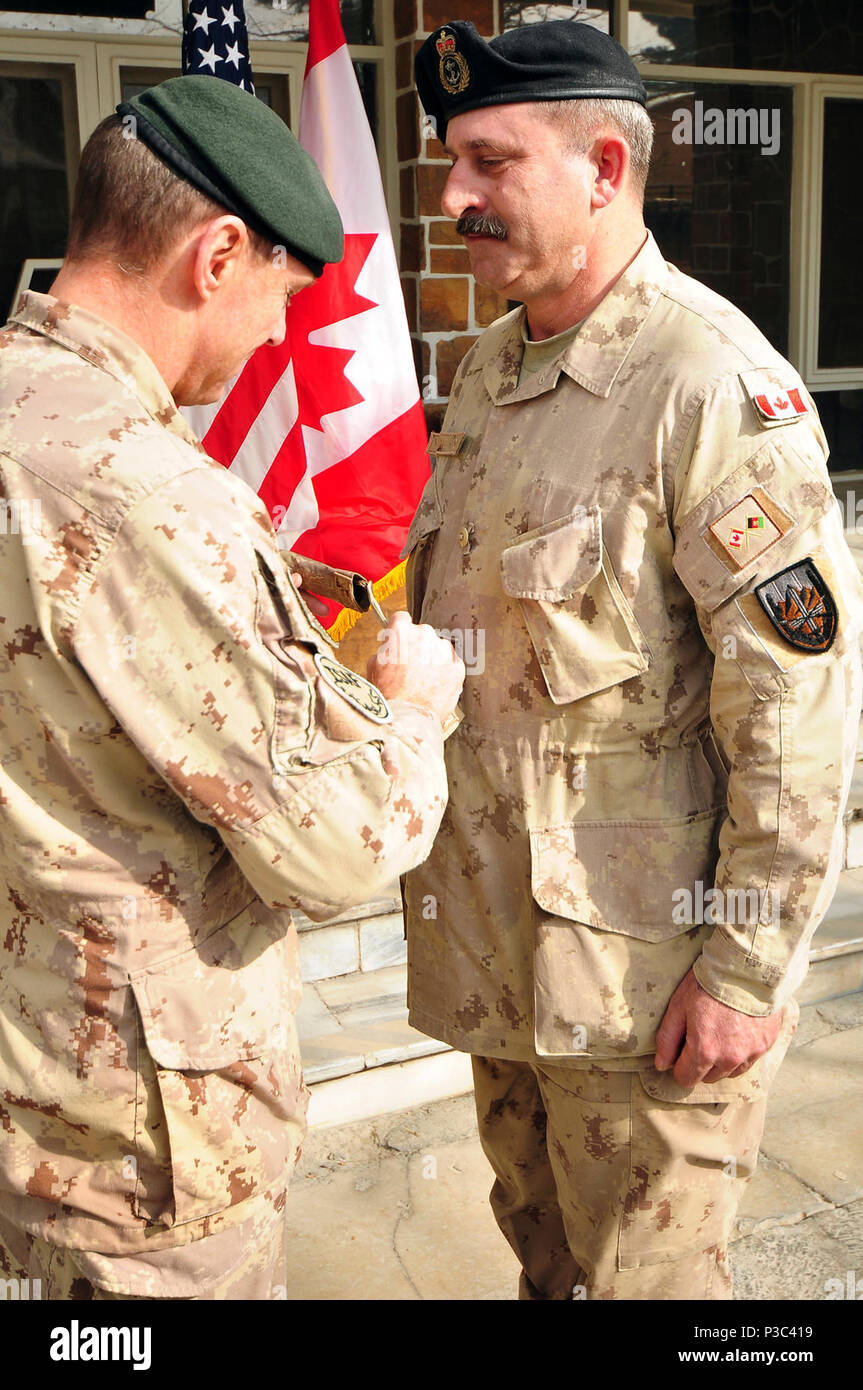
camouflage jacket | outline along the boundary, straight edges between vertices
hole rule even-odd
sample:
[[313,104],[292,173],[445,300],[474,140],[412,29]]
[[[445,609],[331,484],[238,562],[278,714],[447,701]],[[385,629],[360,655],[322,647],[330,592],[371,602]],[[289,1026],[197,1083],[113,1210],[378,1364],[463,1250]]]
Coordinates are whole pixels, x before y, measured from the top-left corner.
[[58,1243],[112,1253],[175,1246],[246,1218],[256,1200],[282,1202],[298,1106],[293,1015],[300,995],[293,908],[319,920],[374,897],[427,854],[447,799],[441,729],[435,716],[405,701],[384,702],[375,688],[341,667],[287,575],[267,513],[246,484],[209,459],[183,419],[152,362],[126,335],[80,308],[28,293],[0,337],[0,485],[0,854],[4,884],[0,929],[0,1196],[6,1216]]
[[860,710],[859,634],[863,595],[825,467],[827,448],[813,402],[796,373],[734,306],[664,262],[652,237],[556,360],[520,383],[522,308],[497,321],[470,350],[459,368],[442,431],[429,444],[435,467],[408,535],[408,593],[414,615],[451,634],[465,652],[464,720],[445,748],[451,798],[431,858],[407,880],[410,1013],[413,1024],[461,1049],[493,1055],[616,1058],[625,1065],[647,1066],[670,994],[690,967],[714,998],[751,1015],[772,1013],[794,992],[806,971],[808,942],[835,889]]

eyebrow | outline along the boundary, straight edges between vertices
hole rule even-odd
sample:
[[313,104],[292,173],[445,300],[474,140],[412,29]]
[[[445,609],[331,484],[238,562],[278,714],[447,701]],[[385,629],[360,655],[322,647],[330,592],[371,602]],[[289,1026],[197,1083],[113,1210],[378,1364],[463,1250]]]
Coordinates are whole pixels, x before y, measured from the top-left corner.
[[[510,144],[504,144],[488,138],[475,138],[465,142],[464,149],[470,151],[481,149],[487,149],[499,154],[510,154],[517,153],[518,146]],[[448,157],[454,157],[454,151],[444,144],[444,151]]]

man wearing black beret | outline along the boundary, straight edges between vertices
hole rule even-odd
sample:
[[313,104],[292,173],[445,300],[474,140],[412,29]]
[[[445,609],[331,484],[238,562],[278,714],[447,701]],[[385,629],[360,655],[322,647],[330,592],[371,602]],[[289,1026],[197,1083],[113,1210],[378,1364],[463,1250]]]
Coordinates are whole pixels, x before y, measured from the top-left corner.
[[0,533],[0,860],[5,889],[0,914],[0,1272],[47,1300],[285,1298],[285,1195],[303,1133],[306,1104],[294,1017],[301,993],[294,911],[321,920],[370,899],[427,853],[446,799],[441,726],[456,702],[464,670],[449,644],[400,615],[392,619],[400,660],[372,666],[373,684],[344,669],[287,573],[267,511],[246,483],[207,456],[177,406],[215,401],[252,351],[285,338],[287,301],[342,255],[342,224],[317,168],[280,120],[252,95],[213,77],[181,77],[144,92],[97,128],[82,154],[67,257],[49,295],[24,294],[0,339],[0,486],[13,523]]
[[652,134],[640,75],[615,40],[577,20],[524,26],[485,43],[470,24],[454,21],[433,32],[416,57],[417,90],[452,163],[441,205],[467,243],[475,279],[523,305],[490,327],[461,362],[442,429],[429,444],[435,467],[407,539],[410,611],[439,629],[484,633],[485,669],[465,682],[462,722],[446,748],[450,801],[430,859],[407,876],[410,1019],[418,1028],[472,1054],[480,1138],[496,1174],[491,1206],[522,1267],[523,1298],[707,1299],[731,1297],[727,1242],[742,1189],[756,1163],[768,1089],[794,1031],[811,936],[829,903],[843,859],[842,817],[853,765],[862,689],[858,648],[863,596],[825,468],[826,445],[813,402],[799,376],[736,308],[664,261],[642,218]]

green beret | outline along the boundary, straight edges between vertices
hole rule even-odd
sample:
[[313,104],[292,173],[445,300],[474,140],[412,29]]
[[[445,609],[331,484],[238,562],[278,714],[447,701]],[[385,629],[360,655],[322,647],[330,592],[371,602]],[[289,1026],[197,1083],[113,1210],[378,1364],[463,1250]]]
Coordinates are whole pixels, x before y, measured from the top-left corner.
[[487,42],[481,38],[472,22],[452,21],[435,31],[418,50],[415,63],[416,84],[423,107],[436,124],[438,138],[445,141],[447,121],[472,109],[500,104],[585,98],[627,99],[646,105],[646,92],[640,74],[623,48],[610,36],[582,21],[561,20],[526,25],[507,31]]
[[344,239],[340,215],[312,158],[299,144],[282,120],[259,99],[228,81],[207,75],[187,75],[170,79],[117,106],[118,115],[134,117],[137,136],[176,173],[266,238],[283,247],[319,277],[326,262],[338,262],[343,257]]

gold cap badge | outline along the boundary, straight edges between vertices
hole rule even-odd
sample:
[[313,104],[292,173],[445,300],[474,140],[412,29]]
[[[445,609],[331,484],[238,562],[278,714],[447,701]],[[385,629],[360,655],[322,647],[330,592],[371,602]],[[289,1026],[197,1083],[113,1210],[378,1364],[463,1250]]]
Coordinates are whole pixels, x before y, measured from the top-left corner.
[[435,46],[439,55],[439,80],[444,90],[451,95],[456,95],[464,91],[471,81],[471,75],[466,59],[456,50],[456,37],[450,32],[443,28],[437,38]]

